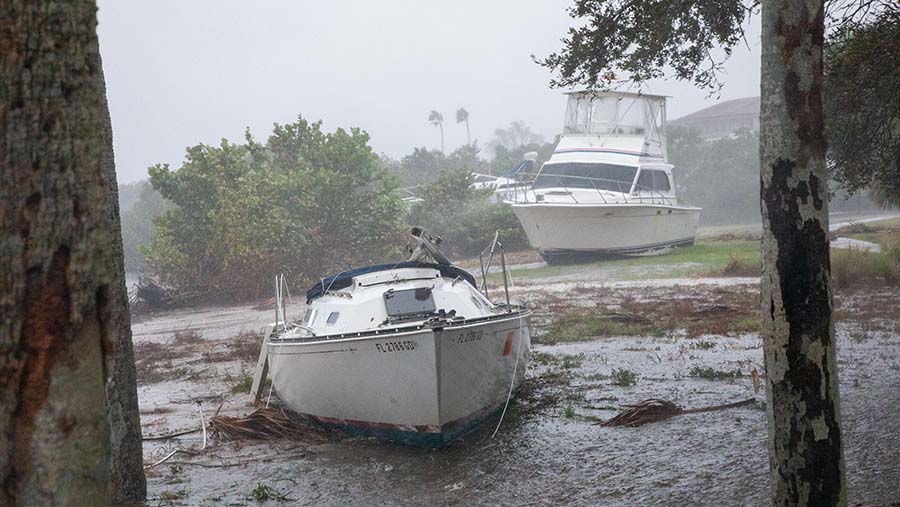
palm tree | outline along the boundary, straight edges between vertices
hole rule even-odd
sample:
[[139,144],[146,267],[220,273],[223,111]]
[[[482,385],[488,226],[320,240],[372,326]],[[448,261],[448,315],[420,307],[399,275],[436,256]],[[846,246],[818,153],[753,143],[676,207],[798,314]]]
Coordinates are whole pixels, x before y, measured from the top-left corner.
[[456,112],[456,117],[457,123],[465,122],[467,131],[467,144],[471,144],[470,132],[469,127],[469,115],[468,111],[464,108],[459,108]]
[[442,153],[444,153],[444,144],[443,121],[443,115],[435,110],[432,110],[429,115],[428,120],[431,124],[440,128]]

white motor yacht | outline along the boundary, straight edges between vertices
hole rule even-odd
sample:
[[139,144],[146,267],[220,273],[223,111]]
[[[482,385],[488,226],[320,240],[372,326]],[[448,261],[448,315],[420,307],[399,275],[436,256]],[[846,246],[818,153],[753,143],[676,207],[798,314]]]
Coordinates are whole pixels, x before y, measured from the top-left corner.
[[640,93],[582,91],[569,93],[564,132],[553,155],[542,167],[525,191],[517,191],[509,200],[531,244],[550,263],[612,255],[635,253],[693,243],[702,209],[678,202],[671,166],[667,161],[665,142],[665,97]]

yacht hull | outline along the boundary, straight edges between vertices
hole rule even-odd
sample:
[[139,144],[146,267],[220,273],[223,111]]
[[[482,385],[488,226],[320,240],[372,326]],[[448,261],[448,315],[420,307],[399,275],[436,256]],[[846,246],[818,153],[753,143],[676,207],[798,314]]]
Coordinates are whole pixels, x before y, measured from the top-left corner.
[[547,260],[577,259],[591,257],[636,253],[672,246],[693,244],[702,209],[693,207],[646,204],[577,204],[531,203],[512,205],[513,210],[522,225],[531,246],[539,250]]
[[321,422],[356,433],[378,436],[409,444],[432,447],[445,445],[474,427],[505,404],[515,372],[514,389],[523,381],[530,343],[526,313],[520,312],[507,316],[437,328],[422,327],[416,330],[347,338],[294,341],[271,339],[267,343],[274,388],[281,400],[291,409]]

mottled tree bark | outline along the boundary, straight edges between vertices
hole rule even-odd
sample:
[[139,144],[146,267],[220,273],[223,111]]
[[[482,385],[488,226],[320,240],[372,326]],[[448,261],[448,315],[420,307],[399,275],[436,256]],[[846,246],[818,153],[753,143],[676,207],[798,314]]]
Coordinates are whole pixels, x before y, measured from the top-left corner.
[[844,505],[846,501],[844,463],[841,439],[838,382],[830,284],[827,182],[822,105],[822,50],[824,30],[823,0],[764,0],[762,4],[761,145],[761,203],[764,232],[763,239],[762,312],[767,384],[771,493],[774,505]]
[[98,51],[96,64],[100,72],[100,81],[103,91],[106,156],[103,161],[104,186],[113,190],[107,193],[106,218],[111,234],[112,257],[108,264],[112,277],[109,293],[110,300],[108,306],[112,311],[108,317],[114,330],[114,351],[107,359],[110,363],[107,384],[107,411],[110,427],[111,455],[111,495],[113,506],[144,500],[146,496],[146,481],[143,470],[142,437],[136,383],[136,371],[131,331],[130,312],[126,284],[117,184],[114,159],[112,130],[108,109],[100,56]]
[[0,505],[104,505],[144,494],[134,376],[122,255],[110,125],[96,32],[96,7],[93,0],[53,1],[4,0],[0,5],[0,257]]

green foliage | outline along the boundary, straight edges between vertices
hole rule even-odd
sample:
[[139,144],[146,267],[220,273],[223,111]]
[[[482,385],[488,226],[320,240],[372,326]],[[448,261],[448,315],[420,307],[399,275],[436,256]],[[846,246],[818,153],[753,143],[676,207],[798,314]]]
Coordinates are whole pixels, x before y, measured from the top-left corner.
[[707,340],[700,340],[691,342],[690,346],[692,349],[705,350],[710,350],[715,347],[715,343],[711,341]]
[[468,144],[457,149],[449,155],[445,156],[441,151],[428,149],[424,147],[418,148],[398,161],[383,157],[381,163],[399,178],[401,186],[406,188],[435,182],[442,171],[466,169],[470,172],[487,172],[487,163],[478,157],[480,150],[476,144]]
[[265,144],[255,141],[248,131],[245,144],[233,144],[224,139],[219,146],[198,145],[188,148],[185,163],[176,171],[163,164],[149,168],[152,186],[177,206],[156,220],[157,231],[145,252],[151,269],[162,281],[185,292],[195,292],[201,300],[244,300],[270,293],[273,275],[284,271],[293,282],[305,282],[332,271],[395,257],[401,225],[403,207],[395,190],[397,181],[384,169],[368,145],[369,135],[356,128],[328,133],[321,131],[321,122],[309,123],[301,117],[294,123],[276,126]]
[[825,49],[824,109],[829,142],[829,165],[831,176],[850,192],[871,187],[873,200],[884,206],[900,206],[900,96],[897,92],[900,86],[900,5],[894,2],[891,9],[868,20],[848,23],[832,34]]
[[470,169],[464,167],[457,169],[450,169],[440,172],[436,180],[432,183],[420,186],[417,193],[422,200],[412,206],[407,220],[409,224],[421,226],[443,238],[442,248],[447,253],[454,256],[469,256],[476,255],[492,241],[496,230],[500,230],[501,240],[508,251],[523,248],[527,245],[527,241],[517,219],[508,205],[493,202],[490,198],[492,192],[486,189],[476,190],[471,187],[472,178]]
[[246,370],[242,370],[239,376],[232,380],[232,384],[230,390],[231,394],[248,394],[252,388],[253,378]]
[[154,223],[155,219],[174,207],[172,203],[168,201],[146,181],[119,186],[120,200],[120,211],[123,247],[126,272],[141,273],[147,271],[147,265],[145,257],[141,250],[142,246],[150,244],[155,228]]
[[250,492],[249,498],[261,502],[272,500],[281,502],[289,500],[287,492],[278,489],[265,483],[258,482],[256,487]]
[[635,385],[638,379],[638,375],[630,370],[622,368],[622,369],[617,368],[612,370],[611,377],[614,384],[623,387],[629,387]]
[[668,128],[667,148],[669,160],[674,166],[674,175],[680,201],[703,208],[702,219],[705,224],[759,223],[760,219],[759,198],[759,138],[757,132],[740,131],[733,136],[712,140],[703,140],[695,130],[679,127]]
[[689,376],[699,377],[708,380],[724,380],[737,378],[741,376],[741,371],[737,369],[733,371],[716,370],[710,367],[702,367],[694,366],[689,371]]
[[510,148],[500,144],[494,146],[494,157],[491,164],[493,169],[492,171],[494,175],[503,175],[524,159],[524,155],[529,152],[537,152],[538,155],[535,161],[534,168],[536,172],[552,155],[559,141],[559,135],[552,142],[543,143],[539,142],[521,145]]
[[560,356],[560,367],[563,369],[572,369],[579,368],[582,364],[586,358],[585,353],[580,353],[576,354],[564,354]]
[[[755,9],[745,6],[744,0],[709,0],[697,2],[686,2],[671,0],[652,1],[608,0],[576,0],[569,13],[577,22],[577,27],[570,29],[561,52],[552,54],[538,62],[556,71],[559,77],[550,84],[565,87],[583,85],[593,88],[605,86],[623,79],[616,72],[623,72],[628,79],[638,82],[663,77],[665,68],[672,68],[676,78],[691,80],[700,87],[721,87],[718,77],[723,60],[742,39],[744,22]],[[715,57],[710,50],[717,46],[724,48],[724,57]]]

